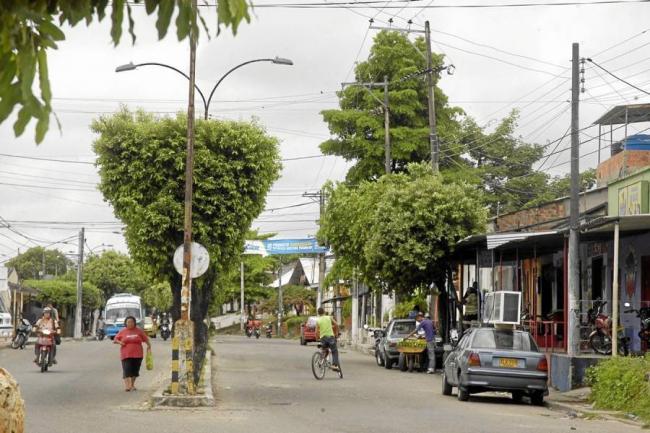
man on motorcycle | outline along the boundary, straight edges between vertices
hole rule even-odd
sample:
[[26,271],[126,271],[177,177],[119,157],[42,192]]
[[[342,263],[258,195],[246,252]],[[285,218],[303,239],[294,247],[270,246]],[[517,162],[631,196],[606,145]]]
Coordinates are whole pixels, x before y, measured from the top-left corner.
[[321,307],[317,309],[319,317],[316,322],[316,333],[319,337],[323,348],[329,348],[332,354],[332,367],[335,371],[339,369],[339,361],[336,338],[338,334],[338,324],[331,316],[325,315],[324,309]]
[[[34,326],[34,330],[37,334],[43,330],[48,329],[52,334],[52,363],[55,364],[57,363],[56,358],[56,345],[54,342],[54,335],[60,332],[58,321],[52,318],[52,310],[47,306],[43,311],[42,316],[36,323]],[[37,363],[41,345],[37,343],[35,346],[35,355],[34,362]]]

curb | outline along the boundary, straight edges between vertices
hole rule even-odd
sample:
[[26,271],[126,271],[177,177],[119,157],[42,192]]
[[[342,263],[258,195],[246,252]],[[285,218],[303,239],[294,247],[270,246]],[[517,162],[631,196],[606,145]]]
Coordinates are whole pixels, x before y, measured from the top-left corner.
[[629,425],[642,428],[646,426],[645,424],[631,419],[625,418],[625,415],[621,413],[620,416],[617,416],[597,410],[592,410],[578,407],[570,403],[567,403],[550,400],[545,400],[546,407],[552,410],[566,412],[571,417],[581,417],[579,418],[594,417],[600,419],[620,422]]
[[[204,364],[203,378],[201,382],[203,382],[203,394],[189,395],[171,395],[167,393],[170,386],[170,381],[166,379],[156,392],[151,396],[150,401],[153,408],[162,407],[210,407],[215,406],[215,400],[212,389],[211,355],[211,351],[207,349]],[[207,378],[208,384],[205,383]]]

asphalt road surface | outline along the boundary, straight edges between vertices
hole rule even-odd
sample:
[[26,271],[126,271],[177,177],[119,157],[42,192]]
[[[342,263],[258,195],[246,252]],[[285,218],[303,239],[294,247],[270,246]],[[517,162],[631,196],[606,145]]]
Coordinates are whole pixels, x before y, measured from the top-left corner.
[[387,370],[377,367],[372,357],[347,350],[341,350],[341,362],[345,376],[342,380],[330,371],[322,381],[315,380],[310,370],[310,360],[316,346],[302,347],[295,341],[262,338],[258,340],[241,337],[218,337],[212,344],[216,354],[214,365],[216,408],[175,410],[171,409],[149,409],[147,402],[149,396],[167,375],[170,343],[154,340],[155,370],[150,372],[143,369],[137,392],[123,392],[118,347],[110,342],[63,342],[58,356],[59,364],[43,375],[32,362],[33,346],[24,351],[0,349],[0,366],[7,368],[19,381],[27,412],[26,433],[77,433],[154,432],[158,433],[273,432],[437,432],[441,433],[522,432],[538,433],[561,432],[627,433],[641,430],[615,421],[589,420],[568,417],[566,413],[526,404],[515,404],[506,396],[473,396],[468,403],[440,395],[440,376]]

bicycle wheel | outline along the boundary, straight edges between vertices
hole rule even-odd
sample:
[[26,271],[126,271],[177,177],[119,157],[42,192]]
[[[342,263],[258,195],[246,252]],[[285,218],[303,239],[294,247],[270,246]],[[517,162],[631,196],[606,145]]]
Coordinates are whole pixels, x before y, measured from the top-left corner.
[[324,360],[320,351],[318,351],[313,354],[312,359],[311,365],[313,374],[316,379],[320,380],[324,378],[326,368],[325,364],[325,360]]

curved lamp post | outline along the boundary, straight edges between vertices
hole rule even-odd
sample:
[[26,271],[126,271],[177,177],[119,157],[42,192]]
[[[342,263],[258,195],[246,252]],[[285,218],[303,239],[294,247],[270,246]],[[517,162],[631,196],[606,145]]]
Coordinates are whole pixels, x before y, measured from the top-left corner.
[[[212,89],[206,101],[206,99],[204,94],[197,85],[194,86],[196,90],[199,94],[203,102],[204,108],[204,119],[208,120],[210,102],[217,88],[226,77],[239,68],[252,63],[261,62],[269,62],[282,65],[293,65],[292,60],[275,56],[275,58],[266,58],[256,59],[244,62],[234,67],[225,73],[217,82]],[[189,76],[180,70],[172,66],[166,64],[154,62],[149,62],[137,64],[130,63],[119,66],[115,69],[115,72],[122,72],[135,70],[137,68],[143,66],[160,66],[174,71],[180,74],[189,80]]]

